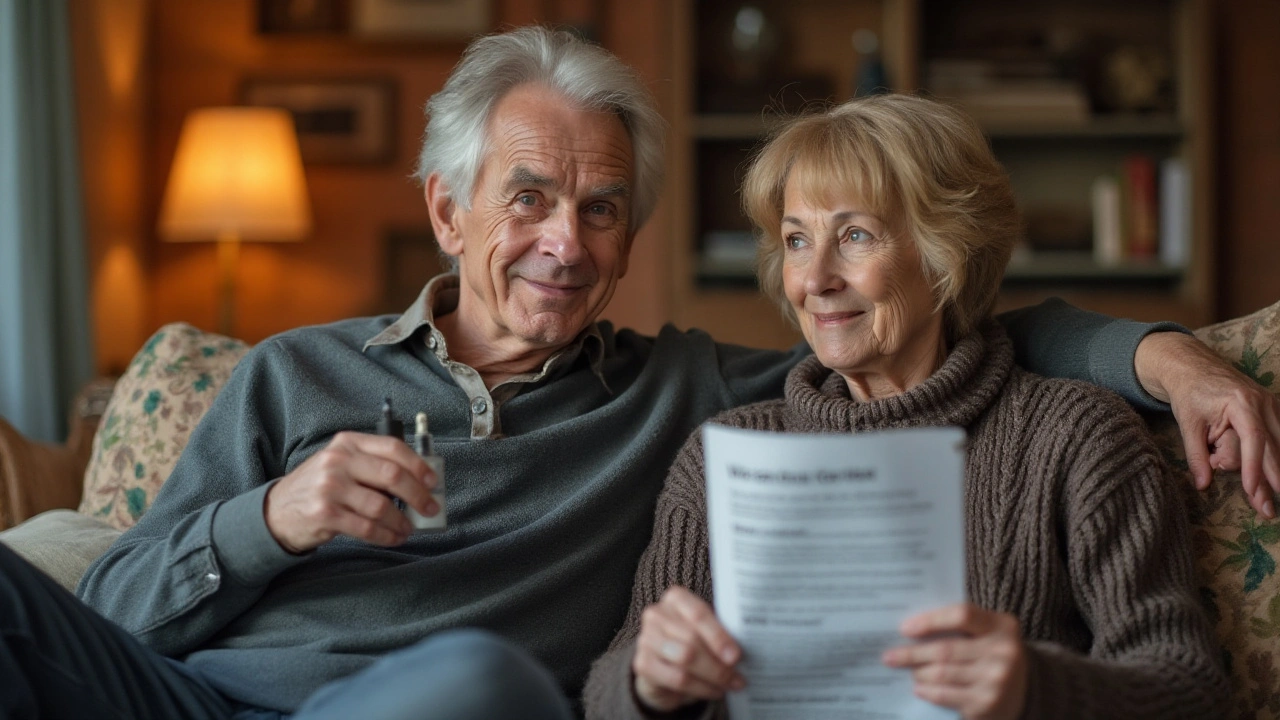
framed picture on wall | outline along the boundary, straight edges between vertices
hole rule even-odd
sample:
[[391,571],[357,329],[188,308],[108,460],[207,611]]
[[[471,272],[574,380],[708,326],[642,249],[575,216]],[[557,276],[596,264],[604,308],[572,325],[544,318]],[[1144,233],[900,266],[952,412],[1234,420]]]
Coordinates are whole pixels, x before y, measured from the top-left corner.
[[242,84],[241,100],[245,105],[279,107],[289,111],[294,117],[303,163],[378,163],[393,160],[395,151],[395,82],[386,78],[303,79],[251,78]]
[[465,41],[476,35],[492,30],[492,0],[350,0],[350,32],[353,37],[375,40],[414,40]]
[[257,33],[265,35],[288,34],[337,34],[347,32],[348,0],[257,0]]
[[385,278],[378,313],[401,313],[411,305],[431,278],[444,271],[445,267],[430,226],[389,228],[383,232]]

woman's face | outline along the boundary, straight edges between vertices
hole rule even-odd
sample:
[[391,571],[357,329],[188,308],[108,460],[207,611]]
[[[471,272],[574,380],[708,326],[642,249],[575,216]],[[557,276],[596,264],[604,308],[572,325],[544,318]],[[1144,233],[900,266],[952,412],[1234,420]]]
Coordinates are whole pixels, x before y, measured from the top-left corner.
[[929,377],[946,355],[941,315],[933,310],[933,297],[913,240],[893,232],[852,193],[834,194],[831,200],[804,197],[790,180],[785,189],[781,235],[784,243],[783,278],[785,295],[794,309],[805,338],[824,365],[840,373],[863,398],[895,394]]

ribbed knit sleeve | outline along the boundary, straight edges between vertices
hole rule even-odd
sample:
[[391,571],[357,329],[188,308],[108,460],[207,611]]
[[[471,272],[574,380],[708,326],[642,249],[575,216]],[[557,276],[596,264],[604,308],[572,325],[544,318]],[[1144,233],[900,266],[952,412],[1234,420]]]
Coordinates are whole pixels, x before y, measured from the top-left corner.
[[[1074,385],[1058,385],[1060,413],[1077,416],[1060,439],[1066,449],[1061,456],[1064,477],[1061,519],[1065,526],[1066,556],[1074,601],[1093,638],[1087,655],[1052,642],[1030,641],[1029,689],[1024,718],[1098,718],[1133,719],[1218,718],[1228,703],[1229,691],[1208,626],[1197,601],[1184,512],[1152,441],[1138,417],[1115,397]],[[1042,636],[1036,628],[1024,628],[1030,637]]]
[[683,586],[710,603],[712,594],[704,481],[702,434],[699,429],[690,437],[675,460],[657,504],[654,528],[650,543],[641,557],[635,580],[633,594],[625,622],[613,640],[608,651],[595,662],[588,676],[584,691],[584,707],[588,720],[643,720],[649,718],[713,718],[716,709],[708,704],[699,704],[676,713],[664,714],[647,713],[639,704],[632,691],[631,665],[643,610],[658,601],[670,586]]

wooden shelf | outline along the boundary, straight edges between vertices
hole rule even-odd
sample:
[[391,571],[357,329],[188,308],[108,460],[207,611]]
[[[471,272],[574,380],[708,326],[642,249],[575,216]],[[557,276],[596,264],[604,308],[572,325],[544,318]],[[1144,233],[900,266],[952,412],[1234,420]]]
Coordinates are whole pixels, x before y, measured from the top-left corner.
[[1142,116],[1101,116],[1092,117],[1089,122],[1082,124],[1054,125],[1039,125],[995,124],[984,126],[984,130],[991,138],[1042,138],[1046,139],[1063,138],[1099,139],[1114,138],[1120,139],[1161,138],[1177,139],[1184,134],[1184,127],[1176,117],[1164,115]]
[[1175,284],[1183,278],[1184,269],[1169,266],[1156,261],[1131,260],[1111,265],[1098,264],[1089,253],[1069,252],[1042,252],[1014,258],[1006,269],[1005,285],[1056,282],[1065,282],[1104,285],[1110,284],[1151,283]]

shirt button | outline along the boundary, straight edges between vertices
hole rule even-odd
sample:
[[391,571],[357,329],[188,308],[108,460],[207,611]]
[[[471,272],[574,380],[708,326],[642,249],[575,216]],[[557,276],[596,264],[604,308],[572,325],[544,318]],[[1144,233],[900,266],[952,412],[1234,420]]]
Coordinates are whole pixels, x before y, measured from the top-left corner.
[[209,583],[217,582],[219,578],[218,574],[214,573],[208,573],[204,576],[204,580]]
[[429,349],[435,350],[438,344],[437,340],[434,335],[429,335],[427,339],[427,345]]
[[484,414],[488,408],[488,404],[483,398],[477,397],[472,401],[471,408],[473,414],[478,415]]

